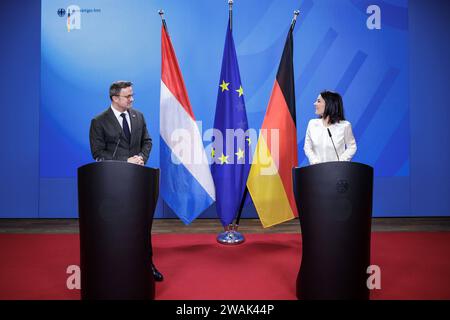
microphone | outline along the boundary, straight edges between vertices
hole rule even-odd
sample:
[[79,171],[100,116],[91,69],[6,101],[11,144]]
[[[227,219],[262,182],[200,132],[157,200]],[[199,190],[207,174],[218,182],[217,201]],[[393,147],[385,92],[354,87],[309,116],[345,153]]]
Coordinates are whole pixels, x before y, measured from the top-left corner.
[[328,133],[333,145],[338,161],[340,161],[339,156],[336,149],[332,136],[331,131],[330,132],[329,128],[327,128]]
[[120,142],[120,133],[118,137],[118,138],[114,151],[112,155],[112,160],[114,160],[114,159],[118,146]]

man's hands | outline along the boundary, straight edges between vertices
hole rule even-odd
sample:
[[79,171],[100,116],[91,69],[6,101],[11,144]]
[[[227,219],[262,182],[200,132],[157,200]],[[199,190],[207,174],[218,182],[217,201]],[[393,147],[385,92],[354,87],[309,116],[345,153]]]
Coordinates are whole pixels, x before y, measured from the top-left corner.
[[144,161],[142,156],[139,156],[135,155],[135,156],[128,158],[127,162],[136,164],[140,165],[144,165]]

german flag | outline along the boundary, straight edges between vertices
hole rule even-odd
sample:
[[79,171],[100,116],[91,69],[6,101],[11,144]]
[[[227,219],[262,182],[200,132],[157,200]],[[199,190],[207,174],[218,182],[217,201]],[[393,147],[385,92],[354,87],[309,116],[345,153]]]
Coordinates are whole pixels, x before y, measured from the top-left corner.
[[293,24],[288,33],[276,78],[259,137],[247,183],[248,188],[257,211],[264,228],[272,226],[292,219],[298,215],[293,192],[292,177],[292,168],[298,166],[296,123],[296,117],[293,64]]

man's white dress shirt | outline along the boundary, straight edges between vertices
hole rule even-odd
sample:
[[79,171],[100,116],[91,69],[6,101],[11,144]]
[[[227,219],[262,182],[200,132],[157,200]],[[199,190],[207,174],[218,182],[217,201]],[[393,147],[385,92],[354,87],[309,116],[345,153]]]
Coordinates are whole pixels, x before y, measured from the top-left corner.
[[[119,122],[120,125],[123,129],[123,119],[121,115],[122,113],[117,110],[111,105],[111,108],[114,113],[115,116]],[[125,111],[126,118],[129,128],[131,134],[131,125],[130,116],[128,111]]]

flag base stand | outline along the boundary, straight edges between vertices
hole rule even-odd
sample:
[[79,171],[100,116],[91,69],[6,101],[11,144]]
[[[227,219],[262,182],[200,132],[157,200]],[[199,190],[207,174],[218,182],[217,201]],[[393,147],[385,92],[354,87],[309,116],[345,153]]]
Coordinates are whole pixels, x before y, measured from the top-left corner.
[[225,231],[221,233],[217,236],[217,242],[218,242],[225,245],[237,245],[243,243],[245,240],[244,236],[239,232],[237,231],[238,227],[238,225],[230,225],[227,227],[225,227]]

